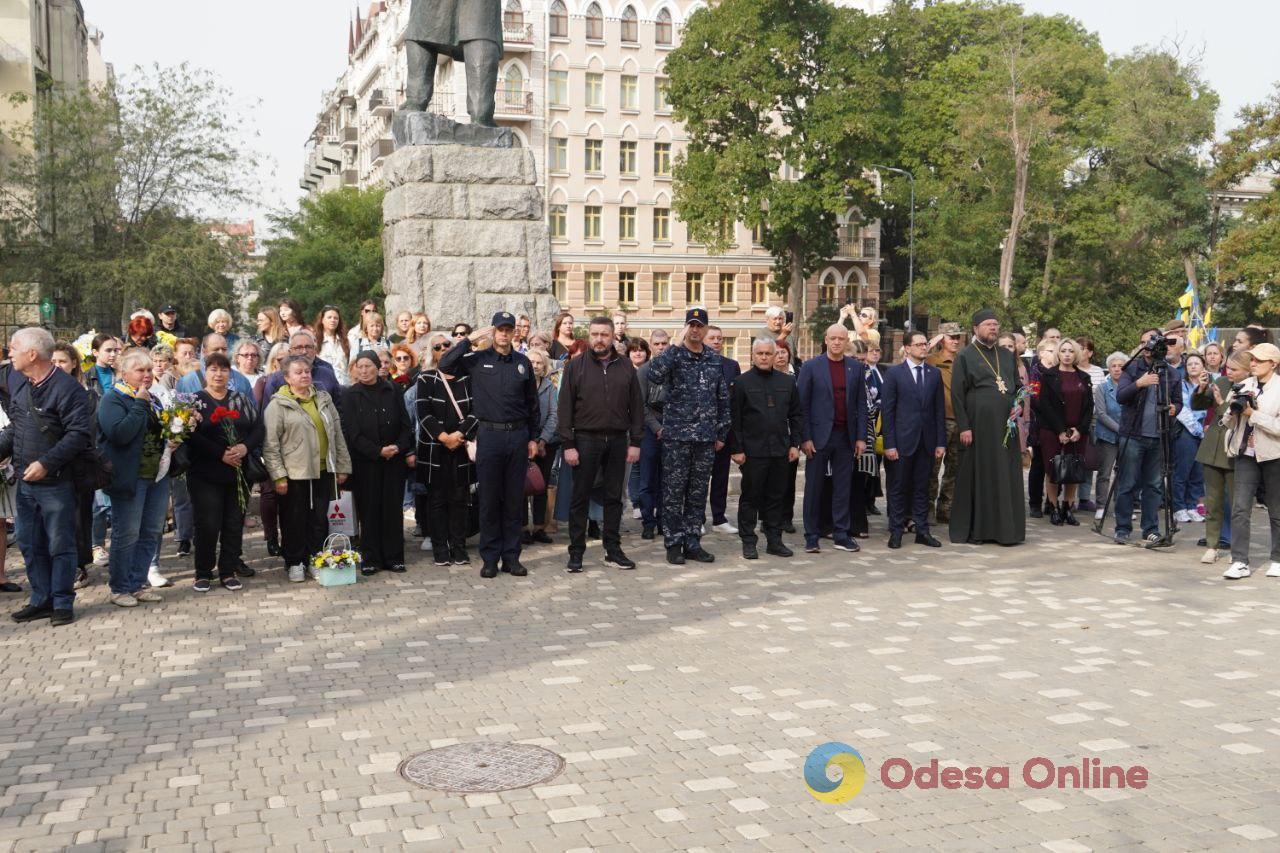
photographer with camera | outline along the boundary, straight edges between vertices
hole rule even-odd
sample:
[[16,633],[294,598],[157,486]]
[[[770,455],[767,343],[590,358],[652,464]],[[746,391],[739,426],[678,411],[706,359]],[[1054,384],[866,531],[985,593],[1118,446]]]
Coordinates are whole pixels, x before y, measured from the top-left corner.
[[1226,446],[1228,455],[1235,458],[1235,479],[1232,500],[1231,551],[1232,563],[1222,576],[1229,580],[1245,579],[1253,573],[1249,565],[1250,517],[1259,483],[1263,484],[1271,535],[1270,552],[1271,560],[1266,577],[1280,577],[1280,381],[1273,381],[1280,358],[1280,348],[1267,342],[1250,348],[1249,353],[1253,358],[1252,376],[1234,386],[1227,400],[1227,413],[1222,422],[1227,430]]
[[[1141,494],[1141,520],[1143,541],[1153,545],[1162,541],[1159,531],[1159,512],[1164,495],[1165,466],[1171,460],[1167,419],[1175,418],[1182,407],[1182,380],[1165,362],[1169,343],[1162,330],[1153,328],[1142,332],[1142,346],[1122,372],[1115,396],[1122,409],[1120,425],[1121,447],[1115,506],[1115,543],[1128,545],[1132,529],[1133,501]],[[1165,401],[1166,412],[1158,412],[1158,401]]]

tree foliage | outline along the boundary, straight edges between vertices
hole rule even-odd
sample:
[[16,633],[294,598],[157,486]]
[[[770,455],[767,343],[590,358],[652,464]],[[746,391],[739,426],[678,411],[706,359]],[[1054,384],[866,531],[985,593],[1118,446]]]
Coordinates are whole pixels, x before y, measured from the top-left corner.
[[[209,215],[248,204],[255,194],[249,180],[256,163],[255,155],[241,146],[239,136],[243,123],[225,89],[210,74],[184,66],[133,70],[117,88],[47,89],[39,91],[32,121],[0,129],[5,153],[0,169],[0,274],[6,283],[36,284],[62,306],[70,323],[104,322],[103,317],[122,317],[135,307],[170,300],[193,314],[230,302],[238,246],[212,236],[204,222]],[[102,306],[99,317],[88,316],[90,305]]]
[[285,296],[296,298],[310,318],[326,304],[353,306],[366,298],[382,296],[383,254],[381,239],[383,225],[382,204],[385,191],[379,188],[366,189],[342,188],[302,201],[299,211],[276,215],[272,219],[278,238],[269,242],[267,260],[257,279],[261,305]]

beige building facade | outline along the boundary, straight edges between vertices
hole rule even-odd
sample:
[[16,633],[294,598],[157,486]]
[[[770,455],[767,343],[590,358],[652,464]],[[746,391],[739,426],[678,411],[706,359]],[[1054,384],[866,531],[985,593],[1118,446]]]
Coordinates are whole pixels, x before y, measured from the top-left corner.
[[[737,224],[729,251],[714,256],[692,241],[673,209],[672,166],[688,142],[667,101],[666,57],[678,43],[685,20],[704,3],[669,0],[504,0],[504,55],[499,70],[496,120],[534,151],[552,246],[553,289],[560,303],[580,319],[621,309],[628,314],[631,335],[679,328],[687,307],[702,306],[725,331],[727,353],[745,361],[751,337],[763,328],[766,308],[784,301],[768,288],[774,261],[745,226]],[[309,145],[302,186],[311,194],[342,186],[378,185],[382,163],[391,150],[390,117],[404,98],[405,62],[403,39],[410,0],[376,2],[350,27],[348,68],[325,98]],[[804,304],[880,303],[879,222],[841,224],[838,253],[807,284]],[[432,110],[465,122],[465,86],[461,66],[441,57]]]

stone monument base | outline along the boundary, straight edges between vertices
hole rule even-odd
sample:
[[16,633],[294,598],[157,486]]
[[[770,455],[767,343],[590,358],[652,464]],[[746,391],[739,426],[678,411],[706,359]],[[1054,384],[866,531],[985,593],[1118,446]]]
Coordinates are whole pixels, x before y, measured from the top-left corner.
[[401,110],[395,113],[392,120],[392,133],[396,148],[420,145],[461,145],[492,148],[516,148],[515,138],[510,128],[502,127],[488,127],[467,123],[460,123],[446,117],[428,112],[406,111]]
[[530,315],[534,328],[547,328],[559,306],[551,291],[549,236],[543,215],[543,197],[536,185],[533,152],[522,148],[488,148],[443,144],[402,147],[391,153],[383,169],[387,191],[384,202],[384,286],[388,319],[403,310],[427,312],[437,330],[462,321],[482,328],[498,310]]

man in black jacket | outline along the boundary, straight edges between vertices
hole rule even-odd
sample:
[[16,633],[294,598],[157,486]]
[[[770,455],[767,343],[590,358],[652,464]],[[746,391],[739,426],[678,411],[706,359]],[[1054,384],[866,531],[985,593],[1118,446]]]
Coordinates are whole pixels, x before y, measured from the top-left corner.
[[[662,447],[661,443],[663,410],[666,398],[666,386],[648,383],[648,372],[653,360],[649,360],[636,371],[645,407],[644,422],[645,426],[640,453],[640,501],[643,539],[650,540],[655,538],[660,519],[659,507],[662,493],[661,470]],[[670,345],[670,336],[666,331],[659,329],[651,333],[650,344],[653,358],[659,356]]]
[[77,568],[75,521],[77,506],[73,483],[73,462],[90,446],[93,409],[89,394],[75,379],[51,363],[55,341],[47,330],[32,327],[19,330],[10,340],[12,367],[8,379],[10,425],[0,433],[0,459],[11,459],[18,478],[16,486],[18,543],[25,562],[31,589],[29,605],[11,615],[16,622],[26,622],[49,617],[55,626],[73,623],[74,584]]
[[791,378],[773,371],[776,347],[772,339],[762,337],[754,342],[752,349],[752,368],[738,377],[731,393],[731,417],[730,446],[733,460],[742,470],[742,489],[738,510],[738,529],[745,559],[758,559],[756,528],[757,515],[762,515],[768,554],[789,558],[793,553],[781,540],[790,464],[799,458],[799,447],[804,441],[804,418],[795,384]]
[[571,359],[563,371],[558,404],[558,419],[564,462],[573,468],[569,527],[568,572],[582,572],[585,548],[588,506],[598,475],[602,470],[603,499],[603,539],[606,565],[628,570],[636,567],[621,549],[620,533],[625,465],[639,460],[645,410],[638,380],[629,359],[619,355],[614,346],[614,322],[606,317],[595,317],[589,325],[590,351]]

